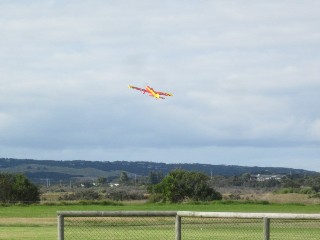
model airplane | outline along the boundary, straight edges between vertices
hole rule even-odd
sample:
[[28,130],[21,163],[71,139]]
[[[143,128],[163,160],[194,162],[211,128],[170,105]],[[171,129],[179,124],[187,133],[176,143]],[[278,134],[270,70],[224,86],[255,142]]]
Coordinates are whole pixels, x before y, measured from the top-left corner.
[[148,86],[147,85],[145,89],[144,89],[129,85],[128,86],[128,87],[133,89],[138,90],[143,92],[143,94],[148,93],[150,94],[148,95],[157,99],[165,99],[165,98],[161,96],[173,96],[173,94],[169,93],[155,91],[154,89]]

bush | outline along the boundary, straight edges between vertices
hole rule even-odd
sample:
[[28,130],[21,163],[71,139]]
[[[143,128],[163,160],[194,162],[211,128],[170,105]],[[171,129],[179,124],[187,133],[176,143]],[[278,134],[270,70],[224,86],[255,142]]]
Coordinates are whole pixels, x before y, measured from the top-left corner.
[[161,182],[153,187],[150,187],[151,195],[157,194],[156,197],[151,198],[158,199],[161,195],[161,201],[174,203],[178,202],[182,202],[186,200],[191,201],[204,201],[221,200],[223,196],[208,185],[209,177],[203,173],[195,172],[190,172],[183,170],[174,170],[167,175]]
[[107,198],[115,201],[132,200],[141,200],[146,199],[144,190],[133,189],[131,188],[126,187],[122,188],[111,188],[106,192],[106,196]]
[[304,187],[306,188],[302,188],[299,192],[299,193],[304,194],[315,194],[316,193],[313,189],[312,187]]
[[281,189],[280,189],[276,191],[275,192],[275,193],[280,194],[285,194],[298,192],[293,188],[283,188]]
[[66,194],[59,198],[59,200],[67,200],[71,201],[78,200],[98,200],[100,199],[100,195],[96,192],[92,190],[85,190],[76,193],[70,194]]
[[18,202],[28,204],[38,202],[40,201],[40,193],[38,188],[27,179],[24,175],[18,174],[12,174],[0,173],[0,202],[5,203],[16,203]]
[[154,203],[158,202],[162,202],[163,200],[162,194],[156,193],[152,194],[151,194],[148,199],[149,202]]

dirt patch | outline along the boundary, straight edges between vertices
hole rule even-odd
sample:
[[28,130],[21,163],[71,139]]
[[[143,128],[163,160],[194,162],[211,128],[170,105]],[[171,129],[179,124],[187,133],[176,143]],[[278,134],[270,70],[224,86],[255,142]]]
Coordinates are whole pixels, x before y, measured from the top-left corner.
[[282,203],[280,204],[288,203],[292,203],[311,204],[318,204],[320,203],[320,199],[314,198],[310,198],[308,195],[304,194],[291,193],[287,194],[283,194],[265,193],[267,194],[263,194],[260,196],[256,196],[259,197],[261,201],[262,200],[268,201],[271,203]]
[[19,224],[24,225],[50,225],[57,224],[57,219],[55,218],[0,218],[0,225],[17,225]]
[[217,190],[223,194],[224,199],[229,200],[238,200],[261,201],[267,201],[271,203],[275,203],[284,204],[288,203],[309,204],[320,204],[320,198],[310,198],[308,194],[289,193],[287,194],[276,194],[273,189],[269,190],[261,189],[256,189],[240,188],[242,187],[236,188],[222,188]]
[[291,193],[287,194],[264,193],[262,193],[258,194],[252,193],[254,194],[244,194],[240,195],[242,199],[256,201],[267,201],[271,203],[275,203],[284,204],[289,203],[289,204],[293,203],[302,204],[320,204],[320,199],[316,198],[310,198],[308,195],[304,194]]

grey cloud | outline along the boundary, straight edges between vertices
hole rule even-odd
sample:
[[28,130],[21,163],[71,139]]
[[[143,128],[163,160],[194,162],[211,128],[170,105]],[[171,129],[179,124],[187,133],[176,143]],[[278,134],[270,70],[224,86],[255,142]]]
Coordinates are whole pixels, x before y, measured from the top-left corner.
[[[275,158],[269,151],[273,148],[290,148],[300,156],[305,154],[295,148],[310,148],[310,160],[316,155],[313,148],[319,144],[319,76],[318,44],[319,40],[318,27],[320,20],[318,1],[278,1],[258,2],[246,1],[241,3],[222,1],[187,1],[182,5],[177,1],[150,2],[146,0],[126,1],[67,1],[31,1],[27,4],[16,1],[1,3],[0,28],[2,35],[0,42],[0,141],[3,151],[13,155],[8,157],[22,156],[24,152],[34,156],[58,156],[59,152],[66,158],[78,157],[77,150],[84,156],[97,159],[101,156],[138,159],[142,151],[158,154],[168,151],[173,158],[181,159],[186,157],[185,151],[207,160],[214,150],[203,150],[211,148],[222,152],[228,147],[245,149],[241,152],[243,159],[248,156],[249,146]],[[140,93],[127,88],[128,83],[142,87],[148,84],[159,90],[173,92],[174,96],[163,101],[156,101]],[[232,155],[225,153],[231,159]]]

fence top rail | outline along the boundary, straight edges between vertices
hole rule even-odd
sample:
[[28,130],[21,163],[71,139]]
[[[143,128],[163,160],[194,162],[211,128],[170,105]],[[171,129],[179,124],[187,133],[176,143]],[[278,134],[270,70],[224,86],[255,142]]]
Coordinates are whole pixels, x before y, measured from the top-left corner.
[[136,217],[176,217],[178,212],[174,211],[58,211],[57,214],[58,216],[69,217]]
[[182,211],[58,211],[57,214],[58,216],[67,217],[177,217],[175,216],[184,217],[191,217],[214,218],[260,218],[283,219],[320,219],[320,214],[305,214],[283,213],[253,213],[231,212],[204,212]]
[[320,219],[320,214],[305,214],[283,213],[252,213],[230,212],[201,212],[183,211],[179,211],[178,210],[177,215],[181,217],[193,217],[214,218],[262,218],[283,219]]

